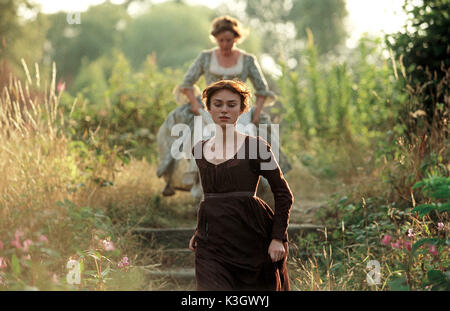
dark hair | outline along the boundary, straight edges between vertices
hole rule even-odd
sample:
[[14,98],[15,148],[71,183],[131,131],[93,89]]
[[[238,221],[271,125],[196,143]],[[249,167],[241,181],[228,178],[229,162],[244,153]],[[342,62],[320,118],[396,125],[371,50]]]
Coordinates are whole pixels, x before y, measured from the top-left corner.
[[229,16],[220,16],[222,17],[218,17],[213,20],[210,34],[215,37],[220,33],[226,31],[230,31],[235,34],[235,38],[239,39],[243,37],[244,37],[245,33],[237,19],[234,18]]
[[240,108],[241,112],[247,112],[249,108],[249,98],[252,94],[246,84],[240,81],[234,80],[221,80],[211,84],[203,91],[202,95],[202,99],[205,103],[208,111],[210,110],[211,102],[211,97],[217,92],[224,89],[228,90],[239,95],[241,100],[241,106]]

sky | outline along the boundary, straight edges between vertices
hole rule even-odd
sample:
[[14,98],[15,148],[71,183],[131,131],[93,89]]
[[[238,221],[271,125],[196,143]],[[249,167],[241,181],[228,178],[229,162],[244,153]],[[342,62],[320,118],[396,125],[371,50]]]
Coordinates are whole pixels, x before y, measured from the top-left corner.
[[[347,47],[354,47],[361,36],[365,32],[375,35],[380,35],[384,33],[390,33],[398,31],[405,24],[406,16],[402,10],[403,0],[346,0],[348,15],[347,26],[349,30],[349,36],[347,43]],[[33,0],[33,2],[40,4],[44,13],[54,13],[59,11],[78,12],[85,11],[91,5],[96,5],[105,1],[103,0],[82,0],[72,1],[50,0]],[[189,4],[200,4],[215,8],[226,0],[184,0]],[[124,0],[111,0],[112,3],[120,3]],[[153,0],[153,3],[163,2],[165,0]]]

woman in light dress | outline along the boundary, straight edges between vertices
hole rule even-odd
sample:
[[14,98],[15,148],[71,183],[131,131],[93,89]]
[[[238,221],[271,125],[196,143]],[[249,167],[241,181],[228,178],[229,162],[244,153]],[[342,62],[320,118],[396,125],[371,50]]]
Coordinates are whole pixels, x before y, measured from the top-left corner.
[[[207,85],[220,80],[238,80],[244,82],[248,79],[252,82],[256,99],[255,103],[249,111],[241,115],[238,121],[238,128],[247,134],[262,137],[278,150],[275,154],[284,174],[291,170],[291,166],[287,158],[280,149],[277,128],[272,128],[269,115],[262,111],[263,107],[273,105],[277,96],[270,90],[255,56],[237,48],[235,44],[244,40],[244,31],[237,20],[228,16],[221,16],[212,21],[211,34],[217,44],[216,48],[202,51],[192,64],[185,75],[183,83],[175,89],[174,94],[180,106],[170,113],[160,128],[157,135],[159,156],[159,163],[156,176],[165,178],[166,184],[162,195],[169,196],[175,194],[175,190],[189,191],[196,200],[200,200],[203,194],[199,179],[198,169],[194,159],[188,154],[183,158],[174,158],[171,148],[173,143],[180,138],[172,135],[172,128],[177,124],[187,124],[191,130],[190,147],[200,140],[214,135],[214,133],[206,134],[201,131],[200,136],[194,137],[194,117],[199,115],[202,128],[213,123],[211,118],[200,99],[200,90],[195,84],[203,74]],[[257,193],[268,202],[273,204],[273,200],[268,182],[262,177]],[[259,127],[262,123],[266,127]],[[185,148],[189,153],[190,148]]]

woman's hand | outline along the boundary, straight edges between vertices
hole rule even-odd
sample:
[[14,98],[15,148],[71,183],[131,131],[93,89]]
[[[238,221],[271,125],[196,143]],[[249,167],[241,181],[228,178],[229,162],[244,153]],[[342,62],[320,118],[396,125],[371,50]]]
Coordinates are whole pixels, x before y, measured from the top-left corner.
[[252,116],[252,120],[251,122],[256,125],[260,124],[259,123],[260,115],[265,101],[265,97],[263,96],[257,96],[256,101],[255,109]]
[[196,116],[199,116],[200,115],[199,108],[197,107],[195,108],[191,108],[192,113]]
[[191,238],[189,244],[189,248],[191,251],[195,251],[196,245],[197,247],[197,242],[195,241],[196,233],[194,233],[194,234]]
[[253,116],[252,121],[251,122],[256,125],[260,124],[259,123],[259,115],[257,116]]
[[191,111],[195,116],[199,116],[200,114],[199,109],[201,109],[204,107],[199,103],[198,103],[197,99],[194,94],[193,90],[189,88],[186,88],[181,90],[182,93],[185,94],[188,99],[188,100],[191,105]]
[[283,259],[284,255],[285,255],[286,251],[283,244],[281,240],[277,239],[272,239],[272,240],[269,246],[268,252],[273,262],[276,262],[282,259]]

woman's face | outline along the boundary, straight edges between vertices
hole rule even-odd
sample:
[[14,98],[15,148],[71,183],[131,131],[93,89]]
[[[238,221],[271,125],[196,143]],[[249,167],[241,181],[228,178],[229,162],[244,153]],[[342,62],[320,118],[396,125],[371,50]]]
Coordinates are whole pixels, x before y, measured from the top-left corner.
[[239,95],[227,89],[223,89],[218,91],[211,96],[209,113],[210,113],[215,124],[220,126],[225,129],[228,124],[236,124],[237,120],[241,113],[241,99]]
[[225,52],[227,52],[231,51],[234,46],[236,39],[235,34],[229,30],[221,32],[215,36],[219,49]]

